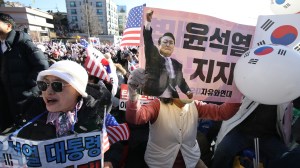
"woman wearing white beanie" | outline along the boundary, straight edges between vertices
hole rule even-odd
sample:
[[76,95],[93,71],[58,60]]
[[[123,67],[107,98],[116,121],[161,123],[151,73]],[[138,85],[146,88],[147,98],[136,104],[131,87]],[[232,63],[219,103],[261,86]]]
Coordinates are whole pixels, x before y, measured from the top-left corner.
[[[39,72],[37,79],[37,84],[42,93],[40,97],[33,97],[24,104],[24,124],[36,116],[46,111],[46,113],[32,123],[20,130],[17,136],[25,139],[38,140],[45,140],[65,136],[76,133],[84,133],[102,129],[104,111],[105,103],[95,99],[86,93],[86,89],[88,81],[88,75],[86,70],[79,64],[75,62],[67,60],[63,60],[55,63],[46,70]],[[107,154],[105,160],[105,165],[114,167],[119,164],[120,156],[123,150],[121,144],[115,143],[116,147],[110,149],[106,152],[111,154]]]

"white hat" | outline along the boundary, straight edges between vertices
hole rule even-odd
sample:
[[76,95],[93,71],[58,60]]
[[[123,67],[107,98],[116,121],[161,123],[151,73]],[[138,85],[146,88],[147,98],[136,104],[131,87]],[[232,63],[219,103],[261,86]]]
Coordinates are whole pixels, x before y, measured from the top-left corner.
[[58,77],[66,81],[67,82],[83,96],[81,97],[87,97],[87,93],[85,92],[88,80],[88,75],[86,70],[79,64],[73,61],[67,60],[63,60],[61,61],[55,62],[54,64],[50,66],[47,70],[41,71],[38,75],[37,79],[38,81],[43,79],[45,77],[43,76],[52,75]]

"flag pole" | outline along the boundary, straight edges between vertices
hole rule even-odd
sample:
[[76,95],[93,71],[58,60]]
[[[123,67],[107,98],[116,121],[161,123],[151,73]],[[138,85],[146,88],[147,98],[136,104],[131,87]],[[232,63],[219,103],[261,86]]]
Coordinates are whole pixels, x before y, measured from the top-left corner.
[[[102,145],[104,140],[103,133],[103,127],[105,126],[106,118],[106,104],[104,107],[104,113],[103,124],[101,136],[101,143]],[[101,168],[104,168],[104,147],[105,146],[101,145]]]
[[[101,145],[101,168],[104,168],[104,154],[103,152],[104,148],[103,150],[103,145]],[[103,141],[103,133],[102,132],[100,133],[101,141]]]

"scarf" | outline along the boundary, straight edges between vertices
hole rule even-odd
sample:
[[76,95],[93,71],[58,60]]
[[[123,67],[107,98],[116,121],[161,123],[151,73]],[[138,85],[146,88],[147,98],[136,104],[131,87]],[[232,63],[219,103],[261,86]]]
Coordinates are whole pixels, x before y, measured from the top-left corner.
[[51,124],[55,126],[56,130],[56,135],[57,137],[61,137],[69,135],[73,133],[74,131],[74,126],[77,121],[78,121],[77,114],[78,110],[82,107],[83,101],[83,99],[81,99],[76,105],[74,109],[72,111],[64,112],[48,112],[47,120],[46,124],[50,123]]

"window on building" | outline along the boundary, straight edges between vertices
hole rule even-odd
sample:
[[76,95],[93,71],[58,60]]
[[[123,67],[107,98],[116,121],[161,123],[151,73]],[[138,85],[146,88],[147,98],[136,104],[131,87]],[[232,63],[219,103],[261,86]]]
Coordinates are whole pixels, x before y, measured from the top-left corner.
[[74,1],[70,1],[70,7],[76,7],[76,2]]
[[44,32],[41,32],[40,35],[43,36],[48,36],[48,33]]
[[96,2],[96,7],[102,7],[102,2]]
[[76,9],[71,9],[71,14],[77,14],[77,13]]
[[97,9],[97,15],[103,15],[103,13],[102,9]]
[[77,18],[77,16],[72,16],[71,20],[74,22],[78,21]]

